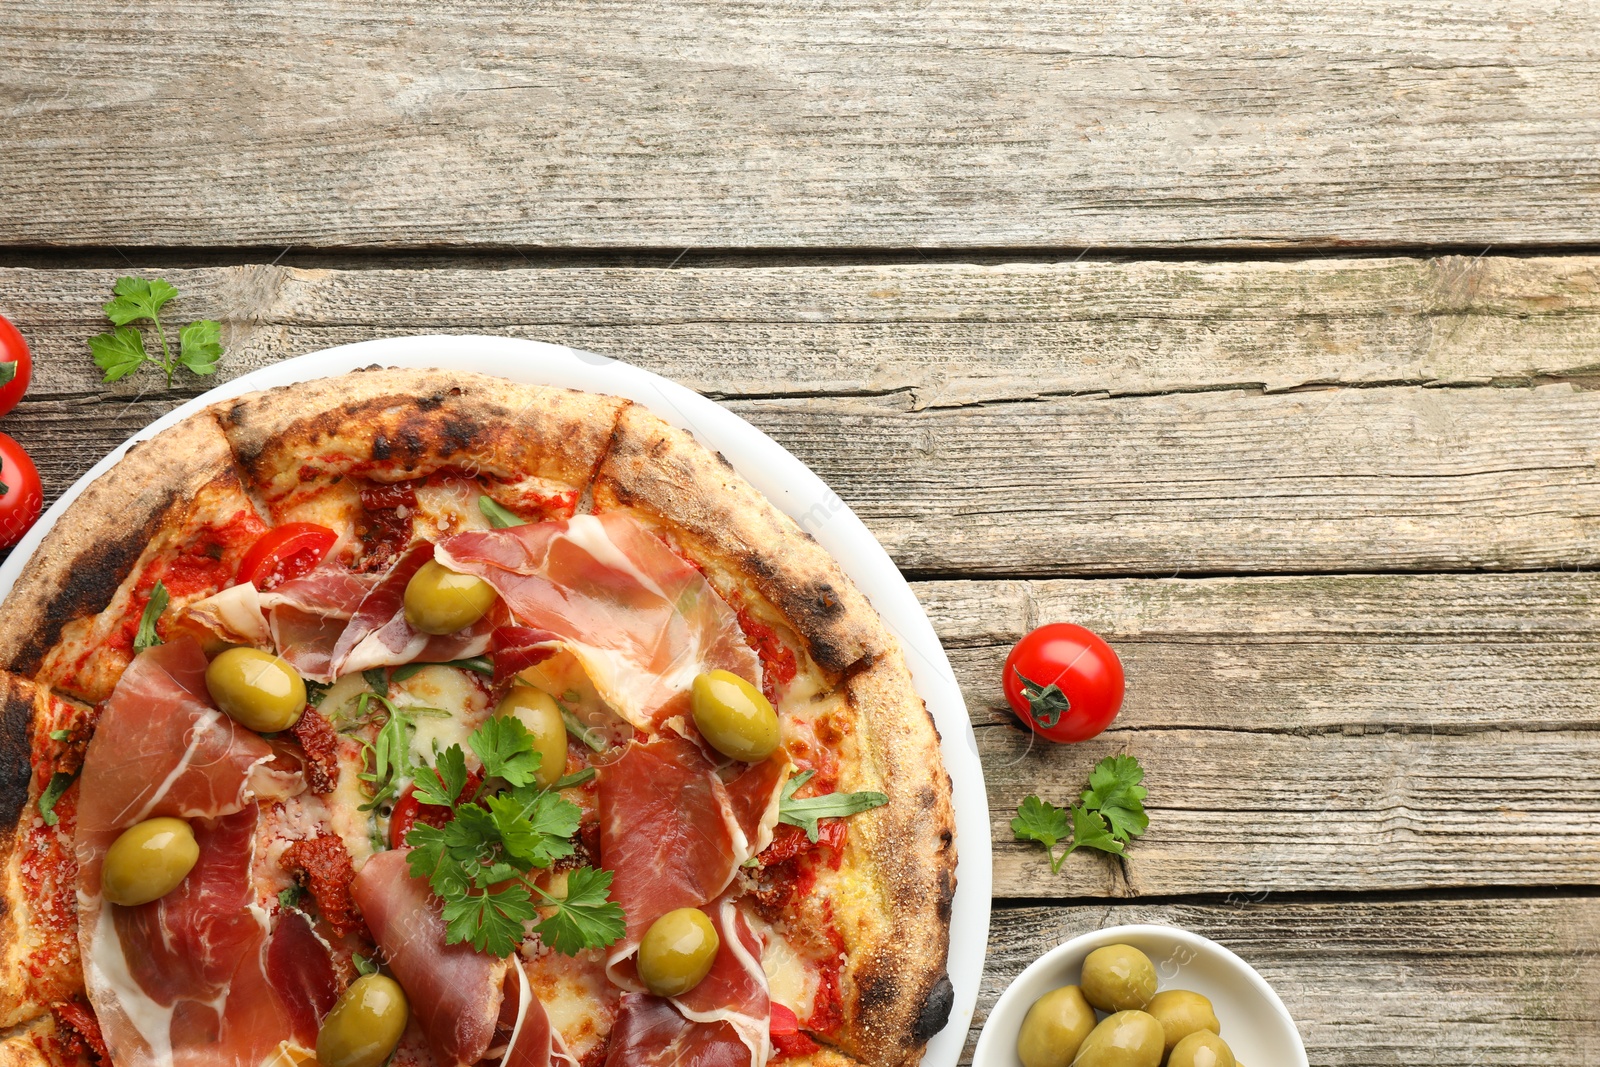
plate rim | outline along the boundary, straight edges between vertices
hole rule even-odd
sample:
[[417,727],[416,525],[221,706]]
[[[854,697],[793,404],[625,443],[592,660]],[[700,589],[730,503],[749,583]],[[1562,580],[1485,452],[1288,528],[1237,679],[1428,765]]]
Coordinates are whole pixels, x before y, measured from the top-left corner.
[[992,852],[987,795],[973,727],[950,663],[924,609],[888,554],[867,527],[815,472],[768,435],[723,405],[653,371],[595,352],[535,340],[478,334],[429,334],[371,339],[312,351],[263,366],[220,384],[145,425],[95,463],[53,502],[0,566],[0,601],[7,597],[49,531],[89,485],[119,462],[130,448],[211,405],[249,392],[334,376],[375,365],[471,371],[527,382],[626,396],[721,453],[744,478],[823,546],[873,605],[900,642],[917,688],[940,731],[942,759],[951,781],[957,843],[957,882],[952,903],[948,971],[955,996],[948,1024],[928,1042],[921,1067],[955,1067],[965,1045],[979,994],[992,904]]

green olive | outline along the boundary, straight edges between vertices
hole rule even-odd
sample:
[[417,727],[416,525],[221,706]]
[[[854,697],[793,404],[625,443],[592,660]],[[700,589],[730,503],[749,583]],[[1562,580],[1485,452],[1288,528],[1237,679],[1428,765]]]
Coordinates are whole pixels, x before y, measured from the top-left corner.
[[1083,1042],[1096,1025],[1096,1015],[1077,986],[1065,986],[1047,993],[1034,1002],[1023,1021],[1018,1040],[1017,1051],[1023,1067],[1070,1067]]
[[778,747],[780,740],[778,719],[772,705],[758,689],[742,678],[726,670],[715,670],[697,675],[692,687],[692,707],[695,724],[706,741],[720,753],[740,761],[753,762],[765,759]]
[[1153,1017],[1143,1011],[1127,1010],[1110,1015],[1096,1026],[1080,1047],[1073,1067],[1160,1067],[1164,1048],[1162,1027]]
[[1157,977],[1153,964],[1143,952],[1126,944],[1114,944],[1094,950],[1086,958],[1082,966],[1081,985],[1084,996],[1093,1007],[1106,1012],[1118,1012],[1144,1008],[1156,991]]
[[703,980],[713,965],[720,946],[720,938],[711,922],[702,911],[692,908],[681,908],[664,914],[649,927],[638,949],[637,968],[641,980],[650,992],[661,997],[679,996],[691,990]]
[[1211,1003],[1206,997],[1190,991],[1175,989],[1158,992],[1150,1000],[1144,1010],[1157,1019],[1163,1027],[1165,1050],[1170,1053],[1179,1040],[1199,1031],[1220,1032],[1220,1026]]
[[1228,1045],[1217,1034],[1207,1031],[1197,1031],[1180,1040],[1173,1048],[1167,1062],[1169,1067],[1236,1067],[1236,1061]]
[[492,586],[480,578],[452,571],[431,559],[421,567],[408,582],[404,595],[404,611],[407,622],[419,632],[436,635],[450,634],[471,625],[482,618],[494,601],[496,594]]
[[158,817],[141,822],[123,832],[110,847],[104,859],[101,875],[103,896],[111,903],[128,906],[140,905],[161,898],[176,888],[188,874],[198,859],[199,849],[190,826],[182,818]]
[[353,981],[323,1020],[316,1043],[316,1058],[321,1067],[380,1067],[389,1058],[399,1041],[409,1019],[409,1009],[405,993],[396,981],[382,974],[369,974]]
[[567,755],[567,733],[560,709],[555,700],[547,693],[531,686],[518,684],[514,686],[500,702],[496,709],[496,715],[516,717],[534,738],[534,749],[541,757],[536,776],[537,783],[543,788],[549,788],[564,774]]
[[303,679],[288,662],[270,653],[247,647],[236,647],[223,652],[210,662],[206,672],[207,689],[218,706],[232,718],[253,730],[268,733],[288,729],[297,723],[306,705],[307,696]]

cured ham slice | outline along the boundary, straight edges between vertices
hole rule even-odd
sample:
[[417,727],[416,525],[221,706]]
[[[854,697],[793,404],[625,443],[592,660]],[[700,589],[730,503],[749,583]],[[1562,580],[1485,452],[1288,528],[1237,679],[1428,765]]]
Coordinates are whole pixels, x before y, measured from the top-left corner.
[[519,624],[554,634],[577,656],[605,700],[636,728],[653,729],[687,709],[689,688],[696,674],[722,668],[760,685],[760,662],[746,642],[733,610],[716,594],[702,574],[634,520],[619,512],[496,530],[464,532],[444,539],[436,546],[435,558],[450,569],[479,576],[494,586]]
[[732,1026],[749,1052],[750,1067],[764,1067],[770,1055],[770,1002],[766,976],[761,963],[762,943],[732,900],[725,898],[700,909],[712,920],[720,939],[718,955],[705,979],[687,993],[671,1001],[686,1019],[699,1024]]
[[[398,983],[406,990],[411,1009],[432,1050],[443,1064],[473,1064],[484,1058],[492,1044],[501,1012],[509,963],[474,950],[469,944],[446,944],[446,925],[426,883],[410,876],[405,848],[375,854],[357,874],[351,890]],[[533,1050],[539,1044],[532,1034],[545,1014],[534,997],[527,1009],[538,1017],[530,1024],[525,1016],[522,1024],[531,1028],[523,1064],[540,1067],[548,1063],[548,1048],[541,1063]]]
[[316,681],[331,682],[337,674],[334,653],[337,642],[367,595],[380,580],[376,575],[352,573],[333,560],[325,560],[305,576],[281,584],[269,592],[259,593],[259,603],[267,612],[272,640],[279,653],[305,677]]
[[751,1052],[730,1022],[701,1023],[686,1019],[669,1001],[646,994],[630,993],[622,995],[604,1067],[752,1067]]
[[[602,864],[613,872],[611,895],[626,913],[626,934],[608,953],[608,976],[623,989],[642,991],[631,960],[645,931],[660,916],[682,907],[702,907],[721,896],[743,863],[769,843],[787,763],[782,754],[748,768],[726,785],[714,766],[694,743],[680,737],[668,736],[648,744],[632,743],[620,759],[597,770]],[[764,804],[756,802],[761,790],[766,791]]]
[[[120,1067],[228,1065],[256,1067],[286,1041],[315,1042],[314,1021],[281,998],[269,974],[270,917],[257,904],[251,875],[259,800],[288,797],[305,789],[299,769],[286,769],[272,746],[213,708],[204,694],[205,658],[197,643],[187,638],[142,652],[131,664],[106,702],[83,766],[76,839],[79,864],[80,938],[87,990],[114,1062]],[[99,894],[104,852],[125,828],[157,815],[190,819],[200,850],[198,862],[178,888],[157,901],[136,907],[109,906]]]
[[332,654],[333,673],[341,675],[380,666],[395,666],[419,661],[442,662],[481,655],[489,649],[493,625],[485,619],[455,634],[427,635],[411,627],[404,618],[403,597],[408,583],[418,570],[435,556],[432,544],[418,543],[402,554],[378,584],[367,593],[335,644]]

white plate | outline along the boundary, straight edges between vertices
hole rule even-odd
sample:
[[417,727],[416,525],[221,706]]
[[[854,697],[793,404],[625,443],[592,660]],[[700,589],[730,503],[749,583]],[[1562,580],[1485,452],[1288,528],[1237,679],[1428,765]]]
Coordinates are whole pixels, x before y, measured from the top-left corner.
[[1301,1038],[1285,1006],[1264,979],[1235,953],[1203,936],[1175,927],[1152,925],[1125,925],[1099,930],[1076,937],[1044,954],[1021,973],[1004,992],[989,1015],[975,1050],[974,1067],[1022,1067],[1016,1052],[1016,1039],[1027,1011],[1040,996],[1063,985],[1078,985],[1083,961],[1092,950],[1110,944],[1125,943],[1143,951],[1157,967],[1158,989],[1187,989],[1210,998],[1221,1027],[1221,1035],[1246,1067],[1309,1067]]
[[886,552],[851,510],[813,472],[764,433],[712,401],[658,375],[600,355],[551,344],[499,337],[442,335],[375,340],[331,348],[274,364],[227,382],[158,419],[92,467],[43,516],[0,567],[0,598],[6,596],[47,531],[85,487],[122,457],[130,443],[150,437],[210,404],[249,392],[342,373],[373,364],[475,371],[519,381],[618,395],[636,401],[723,454],[745,478],[818,540],[873,604],[903,646],[916,685],[943,737],[943,758],[953,781],[959,862],[952,920],[949,970],[956,997],[948,1026],[929,1043],[923,1067],[952,1067],[957,1063],[971,1019],[985,955],[991,895],[990,835],[986,795],[973,730],[950,665],[925,613]]

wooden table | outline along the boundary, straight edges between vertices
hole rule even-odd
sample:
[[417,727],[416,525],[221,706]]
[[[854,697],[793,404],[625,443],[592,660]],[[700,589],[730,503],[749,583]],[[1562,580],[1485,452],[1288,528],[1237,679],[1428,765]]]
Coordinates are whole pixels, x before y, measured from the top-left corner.
[[[29,399],[2,424],[34,453],[53,496],[126,435],[212,381],[99,383],[84,346],[119,273],[163,274],[183,291],[175,315],[221,319],[228,350],[219,379],[326,345],[405,332],[501,333],[569,343],[630,360],[720,398],[810,464],[862,515],[911,580],[950,650],[978,732],[995,829],[996,912],[978,1017],[1029,959],[1067,936],[1110,923],[1176,922],[1227,943],[1264,972],[1297,1019],[1315,1065],[1596,1065],[1600,1053],[1600,391],[1600,149],[1600,37],[1592,4],[1515,0],[1151,0],[934,0],[924,3],[639,0],[254,3],[49,0],[0,13],[0,305],[32,339],[40,363]],[[1128,705],[1111,732],[1078,747],[1032,747],[1004,710],[997,685],[1003,653],[1031,625],[1075,619],[1107,635],[1128,665]],[[1024,793],[1066,798],[1100,756],[1124,749],[1149,768],[1151,829],[1122,863],[1077,855],[1052,878],[1039,851],[1011,842],[1007,819]]]

